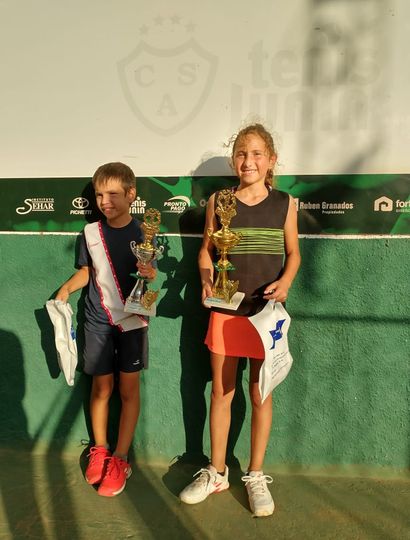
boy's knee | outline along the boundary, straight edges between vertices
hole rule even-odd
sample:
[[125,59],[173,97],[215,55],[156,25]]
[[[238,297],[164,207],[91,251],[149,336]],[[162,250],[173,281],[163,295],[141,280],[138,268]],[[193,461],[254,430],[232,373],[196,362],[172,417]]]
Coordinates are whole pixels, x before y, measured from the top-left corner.
[[93,399],[104,400],[109,400],[111,396],[113,390],[112,386],[94,386],[92,392],[92,397]]
[[122,403],[134,402],[139,401],[139,393],[137,389],[134,389],[134,391],[130,391],[129,389],[121,389],[119,390],[120,398]]
[[104,400],[108,400],[111,396],[113,390],[114,382],[112,376],[94,376],[92,386],[92,390],[91,395],[93,399]]
[[122,377],[120,377],[119,390],[120,397],[122,402],[139,401],[139,373],[134,373],[132,374],[127,374],[127,376],[122,375]]

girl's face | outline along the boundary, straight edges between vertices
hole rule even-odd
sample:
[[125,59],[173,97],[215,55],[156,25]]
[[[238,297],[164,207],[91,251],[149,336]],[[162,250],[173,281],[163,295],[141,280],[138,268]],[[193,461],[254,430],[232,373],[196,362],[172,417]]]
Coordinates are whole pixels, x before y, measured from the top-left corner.
[[270,155],[263,139],[259,135],[251,133],[238,141],[234,149],[232,161],[234,170],[239,178],[242,185],[250,185],[260,182],[264,183],[266,175],[269,169],[273,168],[276,161],[276,155]]

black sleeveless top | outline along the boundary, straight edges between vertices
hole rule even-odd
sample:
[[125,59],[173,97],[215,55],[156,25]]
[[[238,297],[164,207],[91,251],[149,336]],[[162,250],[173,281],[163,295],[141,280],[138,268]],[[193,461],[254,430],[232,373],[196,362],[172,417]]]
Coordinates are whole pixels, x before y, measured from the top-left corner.
[[[236,199],[236,208],[237,214],[232,219],[229,228],[233,231],[242,233],[242,237],[239,243],[228,252],[228,259],[236,269],[228,271],[228,279],[235,281],[239,280],[238,291],[246,293],[244,298],[236,311],[219,308],[211,308],[215,311],[232,315],[240,315],[251,316],[262,310],[267,301],[263,299],[263,293],[267,285],[280,278],[283,270],[284,254],[284,227],[289,205],[289,194],[272,189],[264,200],[254,206],[249,206]],[[220,225],[219,216],[215,213],[219,229]],[[215,195],[215,205],[218,195],[218,191]],[[218,257],[215,249],[215,262]]]

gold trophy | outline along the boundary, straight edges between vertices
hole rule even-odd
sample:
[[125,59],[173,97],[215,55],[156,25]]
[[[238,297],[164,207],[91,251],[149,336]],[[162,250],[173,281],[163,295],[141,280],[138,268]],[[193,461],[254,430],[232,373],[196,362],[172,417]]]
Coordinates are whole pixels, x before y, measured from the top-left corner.
[[[151,208],[145,212],[141,228],[144,234],[144,242],[140,244],[136,244],[136,242],[131,242],[131,250],[139,262],[146,264],[158,258],[163,253],[163,247],[156,248],[153,244],[153,237],[159,232],[161,219],[161,215],[158,210]],[[155,316],[156,312],[156,306],[155,302],[160,291],[147,290],[144,292],[144,286],[147,278],[142,277],[138,272],[135,274],[130,274],[134,277],[138,278],[136,284],[125,303],[124,311],[149,316]]]
[[220,258],[214,265],[217,272],[217,278],[212,288],[212,296],[207,298],[204,302],[205,305],[219,307],[226,309],[236,310],[245,295],[243,292],[238,292],[239,281],[233,281],[228,279],[228,271],[235,269],[227,258],[228,253],[232,248],[238,244],[241,239],[242,235],[229,229],[230,221],[236,214],[236,199],[234,194],[230,189],[225,189],[218,193],[215,213],[219,216],[222,227],[215,233],[212,229],[208,229],[207,233],[210,239],[217,249]]

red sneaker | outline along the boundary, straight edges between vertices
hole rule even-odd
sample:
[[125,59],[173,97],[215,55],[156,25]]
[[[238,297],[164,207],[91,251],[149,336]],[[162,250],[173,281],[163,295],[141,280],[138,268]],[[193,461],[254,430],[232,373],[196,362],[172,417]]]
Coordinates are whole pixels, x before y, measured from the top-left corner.
[[123,460],[117,456],[113,456],[107,460],[108,462],[107,469],[98,490],[99,495],[110,497],[120,494],[125,487],[127,479],[131,476],[132,471],[128,462]]
[[86,481],[90,484],[95,484],[101,482],[104,476],[106,470],[107,464],[107,458],[110,458],[111,454],[109,450],[102,446],[98,446],[96,447],[92,447],[88,455],[89,461],[85,474]]

